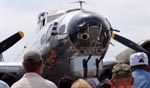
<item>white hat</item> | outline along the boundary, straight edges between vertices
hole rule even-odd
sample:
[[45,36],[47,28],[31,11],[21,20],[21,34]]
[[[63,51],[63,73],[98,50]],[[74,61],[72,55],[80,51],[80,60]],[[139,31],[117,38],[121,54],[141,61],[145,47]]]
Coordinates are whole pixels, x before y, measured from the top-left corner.
[[135,53],[131,55],[130,56],[130,66],[143,65],[148,65],[148,56],[143,52],[138,52],[136,53]]

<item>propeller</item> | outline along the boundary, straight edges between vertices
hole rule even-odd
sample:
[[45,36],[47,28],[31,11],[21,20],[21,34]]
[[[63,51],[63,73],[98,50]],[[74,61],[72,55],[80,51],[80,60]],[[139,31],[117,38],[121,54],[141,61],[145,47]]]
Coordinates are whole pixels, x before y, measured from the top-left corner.
[[17,42],[24,37],[24,33],[20,31],[16,33],[4,40],[5,41],[0,42],[0,54],[12,46]]
[[132,49],[133,49],[139,52],[144,52],[148,54],[150,54],[150,52],[146,50],[137,44],[130,40],[119,35],[112,33],[112,36],[111,37],[117,41]]

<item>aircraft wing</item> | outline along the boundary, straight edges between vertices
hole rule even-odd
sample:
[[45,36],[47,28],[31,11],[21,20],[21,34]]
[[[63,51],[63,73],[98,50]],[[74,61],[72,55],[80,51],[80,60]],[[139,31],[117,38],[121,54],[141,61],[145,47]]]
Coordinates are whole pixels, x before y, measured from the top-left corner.
[[24,71],[24,69],[21,62],[13,63],[15,62],[0,62],[0,74],[1,78],[5,73],[11,73],[15,75],[19,78],[23,75]]
[[18,62],[17,63],[11,62],[0,62],[0,73],[5,72],[19,73],[19,72],[23,70],[23,68],[22,63]]

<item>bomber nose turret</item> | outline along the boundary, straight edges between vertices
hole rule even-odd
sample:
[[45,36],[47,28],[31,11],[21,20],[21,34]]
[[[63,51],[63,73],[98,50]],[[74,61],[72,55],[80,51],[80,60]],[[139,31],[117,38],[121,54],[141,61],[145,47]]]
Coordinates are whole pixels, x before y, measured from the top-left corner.
[[70,24],[68,25],[70,25],[68,29],[69,29],[69,33],[70,39],[74,46],[76,50],[77,50],[81,53],[80,54],[88,55],[90,54],[95,55],[102,54],[107,51],[108,46],[109,42],[111,36],[110,36],[111,34],[109,30],[110,30],[110,26],[108,22],[107,22],[105,18],[95,15],[94,13],[86,12],[83,11],[83,12],[79,14],[72,18]]

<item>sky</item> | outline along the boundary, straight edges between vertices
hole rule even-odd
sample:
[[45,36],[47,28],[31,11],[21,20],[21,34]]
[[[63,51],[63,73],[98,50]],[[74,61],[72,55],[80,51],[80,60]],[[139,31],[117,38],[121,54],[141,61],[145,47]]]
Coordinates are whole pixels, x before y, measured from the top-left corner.
[[[77,0],[0,0],[0,33],[1,31],[0,37],[0,41],[4,40],[4,39],[13,34],[19,31],[23,31],[25,35],[25,37],[11,48],[6,51],[3,54],[6,62],[7,61],[14,61],[20,54],[22,50],[24,45],[28,42],[25,42],[30,38],[29,36],[36,30],[37,24],[37,18],[39,14],[39,13],[50,10],[63,10],[75,8],[79,7],[79,4],[72,4]],[[150,9],[149,11],[150,5],[150,0],[83,0],[87,2],[83,6],[84,9],[94,11],[102,15],[107,18],[110,22],[113,28],[114,28],[121,31],[117,34],[121,35],[134,41],[134,42],[138,42],[145,39],[149,39],[150,37]],[[127,48],[114,40],[110,41],[116,46],[110,46],[107,54],[106,55],[106,60],[110,60],[110,59],[115,57],[118,53]]]

